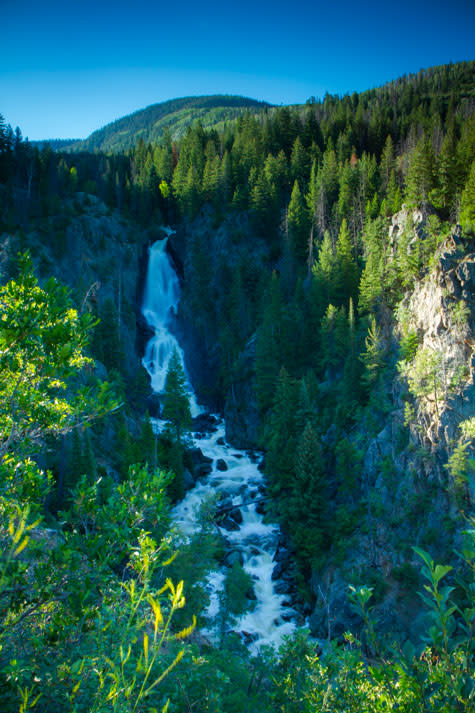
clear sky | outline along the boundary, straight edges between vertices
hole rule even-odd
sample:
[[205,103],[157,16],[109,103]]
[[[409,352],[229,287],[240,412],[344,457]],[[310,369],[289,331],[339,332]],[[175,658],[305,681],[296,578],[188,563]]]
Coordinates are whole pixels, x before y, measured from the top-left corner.
[[389,4],[382,0],[356,1],[344,0],[241,0],[233,5],[227,0],[164,1],[156,0],[83,0],[77,3],[66,0],[0,0],[0,114],[32,140],[47,138],[83,138],[110,121],[154,103],[177,97],[213,93],[240,94],[278,104],[303,103],[311,96],[364,90],[425,67],[475,58],[475,0],[402,0]]

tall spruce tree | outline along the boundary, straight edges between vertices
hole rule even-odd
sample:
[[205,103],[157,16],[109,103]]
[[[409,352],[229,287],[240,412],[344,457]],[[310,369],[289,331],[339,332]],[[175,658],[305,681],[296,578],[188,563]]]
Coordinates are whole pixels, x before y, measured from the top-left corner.
[[168,420],[174,431],[177,441],[181,441],[182,436],[191,428],[192,423],[189,399],[186,388],[186,379],[180,356],[177,350],[175,349],[170,359],[163,395],[163,417]]

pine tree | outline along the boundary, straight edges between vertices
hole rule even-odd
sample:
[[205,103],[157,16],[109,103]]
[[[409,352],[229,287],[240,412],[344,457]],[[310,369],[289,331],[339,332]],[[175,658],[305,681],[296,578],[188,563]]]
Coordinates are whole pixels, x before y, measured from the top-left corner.
[[440,152],[437,158],[437,167],[439,187],[436,192],[438,201],[438,207],[445,209],[450,219],[454,219],[457,193],[460,188],[460,174],[456,152],[457,146],[457,140],[454,120],[452,120],[442,144]]
[[308,160],[307,155],[303,147],[300,137],[298,136],[295,140],[292,150],[290,162],[290,166],[291,180],[298,183],[302,187],[305,185],[308,179]]
[[336,305],[340,305],[347,304],[349,299],[355,296],[358,283],[358,267],[354,258],[354,252],[350,236],[346,219],[343,219],[336,246],[336,261],[335,290],[334,299]]
[[384,194],[387,191],[391,176],[394,172],[395,167],[394,154],[394,147],[391,135],[388,135],[386,141],[381,157],[380,166],[380,170],[381,188]]
[[374,316],[372,316],[365,341],[365,350],[361,356],[361,360],[365,367],[365,371],[362,377],[362,381],[365,386],[368,393],[370,393],[378,378],[383,365],[383,346],[381,338],[381,331],[377,324]]
[[460,222],[464,231],[471,234],[475,234],[475,161],[473,161],[467,183],[462,194],[460,210]]
[[325,307],[332,301],[335,290],[335,282],[336,258],[330,233],[326,231],[319,249],[318,258],[312,270],[314,280],[325,300]]
[[301,261],[305,261],[308,254],[308,244],[310,227],[306,207],[298,182],[295,180],[288,209],[288,227],[290,241],[295,257]]
[[422,204],[423,209],[426,209],[429,199],[430,191],[434,188],[435,162],[431,141],[429,137],[424,137],[419,141],[411,155],[409,164],[409,168],[406,181],[406,198],[409,203],[413,205]]
[[308,421],[298,441],[295,456],[295,468],[291,494],[288,507],[289,525],[292,541],[301,561],[310,566],[315,558],[321,553],[323,542],[325,505],[324,484],[324,467],[320,444],[312,424]]
[[322,357],[321,362],[322,370],[327,373],[330,378],[335,378],[338,372],[342,371],[348,347],[348,335],[349,327],[344,307],[337,308],[331,304],[328,307],[322,322],[321,332],[322,346]]
[[[266,470],[269,480],[270,490],[273,496],[277,497],[283,492],[287,492],[291,486],[294,468],[296,437],[296,427],[295,420],[297,396],[295,383],[284,368],[281,368],[275,389],[273,407],[264,430],[264,440],[267,445]],[[282,499],[279,503],[279,508],[285,508],[285,503]]]
[[177,441],[181,441],[182,435],[191,428],[192,423],[189,399],[186,388],[186,379],[182,363],[178,351],[175,349],[170,359],[163,395],[163,415],[170,423],[174,430]]
[[384,285],[384,243],[382,238],[383,232],[382,220],[373,221],[367,222],[363,236],[363,241],[365,253],[365,266],[361,276],[359,288],[359,306],[362,311],[373,311],[383,295]]

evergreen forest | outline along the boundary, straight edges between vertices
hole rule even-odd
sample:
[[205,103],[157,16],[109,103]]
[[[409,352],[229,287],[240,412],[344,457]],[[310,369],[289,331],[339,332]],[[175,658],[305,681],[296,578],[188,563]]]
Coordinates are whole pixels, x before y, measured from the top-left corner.
[[[175,713],[475,713],[475,61],[428,68],[365,92],[309,99],[305,105],[275,107],[241,97],[195,97],[158,104],[111,124],[82,142],[33,144],[0,119],[0,710],[5,713],[146,713],[153,711]],[[294,608],[296,627],[279,646],[252,651],[238,619],[253,607],[252,580],[238,559],[230,561],[222,525],[227,506],[217,497],[202,505],[197,532],[185,539],[174,524],[173,509],[208,471],[190,437],[207,429],[214,416],[192,418],[184,369],[175,350],[160,399],[153,391],[141,360],[151,331],[141,313],[149,247],[165,236],[165,226],[172,226],[166,250],[180,283],[181,298],[171,326],[185,354],[185,368],[201,405],[225,419],[227,443],[258,461],[266,483],[259,495],[264,521],[278,523],[279,537],[272,578]],[[206,635],[207,573],[227,563],[216,615],[217,639]],[[160,415],[168,424],[157,434],[150,420]]]

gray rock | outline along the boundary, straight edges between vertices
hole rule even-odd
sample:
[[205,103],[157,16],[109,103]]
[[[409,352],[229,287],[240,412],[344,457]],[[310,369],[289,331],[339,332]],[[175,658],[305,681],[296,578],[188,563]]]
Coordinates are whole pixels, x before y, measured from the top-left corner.
[[238,550],[232,550],[224,557],[224,563],[226,567],[232,568],[236,563],[242,566],[244,562],[242,553]]
[[188,469],[185,469],[183,476],[183,479],[184,487],[186,491],[192,489],[195,485],[195,480],[192,475]]
[[231,512],[230,510],[229,516],[238,524],[242,524],[243,518],[241,510],[238,508],[234,508]]
[[216,465],[217,470],[221,471],[223,472],[228,470],[228,467],[225,461],[221,458],[217,460]]
[[291,586],[289,582],[284,580],[281,580],[276,584],[274,589],[277,594],[288,594],[291,590]]
[[228,531],[235,531],[239,530],[239,525],[228,515],[227,515],[219,522],[219,526],[227,530]]
[[277,563],[272,572],[271,578],[273,581],[277,580],[281,578],[285,570],[283,563]]

